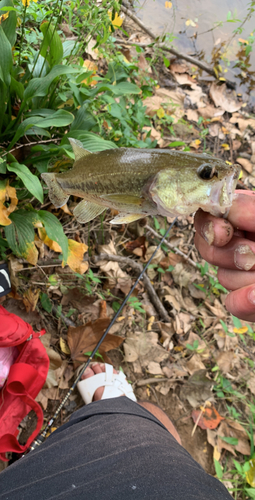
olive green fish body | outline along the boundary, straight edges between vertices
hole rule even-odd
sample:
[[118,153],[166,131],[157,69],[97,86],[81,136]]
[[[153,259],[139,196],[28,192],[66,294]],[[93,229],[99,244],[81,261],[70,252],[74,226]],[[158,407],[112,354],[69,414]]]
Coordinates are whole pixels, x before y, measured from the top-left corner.
[[41,175],[49,187],[49,197],[54,205],[60,207],[66,203],[71,194],[85,199],[74,209],[74,214],[80,222],[88,222],[108,207],[118,210],[122,213],[113,219],[113,223],[129,222],[140,218],[146,215],[169,215],[188,214],[196,210],[200,207],[216,215],[224,215],[231,205],[235,186],[238,178],[239,168],[207,155],[195,155],[183,152],[155,149],[142,149],[122,148],[93,153],[86,152],[79,141],[70,139],[75,155],[76,160],[72,169],[64,173],[50,173]]

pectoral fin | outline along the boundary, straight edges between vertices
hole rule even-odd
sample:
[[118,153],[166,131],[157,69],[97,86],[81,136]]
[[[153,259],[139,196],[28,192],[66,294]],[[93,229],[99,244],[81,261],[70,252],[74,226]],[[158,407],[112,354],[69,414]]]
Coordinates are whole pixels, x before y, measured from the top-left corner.
[[121,213],[109,222],[112,224],[121,224],[130,223],[145,217],[145,214],[127,214]]
[[48,193],[50,200],[56,208],[59,208],[65,205],[69,199],[69,195],[66,193],[64,191],[60,185],[57,181],[55,177],[55,173],[42,173],[41,176],[47,185],[49,189],[49,193]]
[[74,208],[73,213],[77,220],[81,223],[86,223],[92,220],[97,216],[101,214],[105,209],[105,207],[103,207],[94,203],[84,200],[83,200]]

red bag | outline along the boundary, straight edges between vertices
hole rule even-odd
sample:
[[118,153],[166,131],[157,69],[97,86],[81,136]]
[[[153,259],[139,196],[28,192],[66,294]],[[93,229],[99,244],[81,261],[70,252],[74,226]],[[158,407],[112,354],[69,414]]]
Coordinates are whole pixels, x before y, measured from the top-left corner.
[[[36,437],[40,431],[43,423],[43,413],[41,407],[34,399],[44,385],[47,375],[49,367],[49,359],[45,349],[39,338],[39,337],[45,333],[44,329],[37,333],[35,333],[30,325],[14,314],[10,313],[0,306],[0,347],[17,346],[19,353],[18,357],[13,365],[11,366],[9,374],[4,386],[0,391],[0,460],[7,461],[5,454],[7,452],[24,453]],[[18,430],[18,426],[23,419],[33,409],[37,416],[37,426],[28,439],[25,445],[21,445],[17,440]]]

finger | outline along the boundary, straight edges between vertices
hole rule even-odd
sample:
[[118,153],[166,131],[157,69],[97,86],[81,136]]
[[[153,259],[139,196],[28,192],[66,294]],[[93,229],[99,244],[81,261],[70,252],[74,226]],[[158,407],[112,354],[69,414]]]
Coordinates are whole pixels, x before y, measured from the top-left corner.
[[255,322],[255,289],[254,285],[242,288],[238,290],[232,292],[227,296],[226,300],[225,305],[228,311],[235,316],[241,319],[251,322]]
[[236,228],[247,231],[251,232],[255,232],[255,191],[250,191],[236,190],[234,199],[228,215],[228,221]]
[[203,212],[201,209],[196,212],[194,222],[196,231],[202,236],[209,245],[213,245],[221,247],[227,244],[231,239],[233,237],[234,229],[230,222],[226,219],[221,218],[217,218],[206,212]]
[[237,269],[246,271],[255,270],[255,242],[243,238],[239,238],[234,236],[230,242],[222,248],[207,244],[207,243],[197,232],[195,235],[195,244],[202,257],[208,262],[213,265],[228,269]]
[[245,272],[247,271],[231,270],[227,269],[219,268],[217,273],[218,279],[221,285],[227,289],[232,291],[251,285],[255,285],[255,272],[251,271]]

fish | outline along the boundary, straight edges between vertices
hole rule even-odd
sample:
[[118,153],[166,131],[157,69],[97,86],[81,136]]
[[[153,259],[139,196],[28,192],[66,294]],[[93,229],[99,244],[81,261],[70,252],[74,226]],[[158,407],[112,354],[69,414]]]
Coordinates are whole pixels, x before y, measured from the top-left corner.
[[56,208],[65,206],[71,194],[82,199],[72,211],[79,223],[86,223],[92,220],[108,208],[116,210],[120,213],[109,222],[113,224],[129,223],[145,217],[158,215],[167,216],[189,215],[199,208],[218,217],[226,217],[233,202],[235,188],[239,177],[241,166],[228,164],[224,161],[205,154],[196,154],[165,149],[144,149],[126,148],[110,149],[98,152],[92,153],[85,149],[80,141],[69,138],[75,157],[75,161],[71,170],[61,173],[42,173],[41,176],[47,185],[49,198]]

